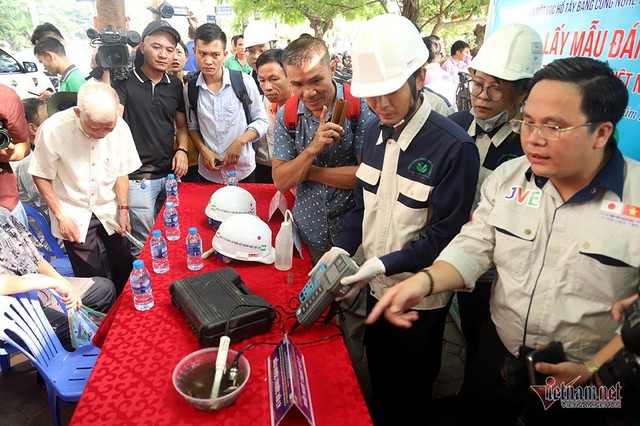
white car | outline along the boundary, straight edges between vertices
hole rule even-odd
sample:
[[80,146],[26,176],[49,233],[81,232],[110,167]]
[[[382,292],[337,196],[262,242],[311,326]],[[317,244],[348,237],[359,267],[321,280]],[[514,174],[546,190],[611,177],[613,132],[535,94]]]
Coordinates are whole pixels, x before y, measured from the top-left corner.
[[10,87],[16,91],[21,99],[32,97],[36,97],[43,91],[49,89],[53,90],[53,84],[47,75],[43,72],[38,70],[37,64],[34,62],[25,61],[21,63],[16,60],[13,56],[4,50],[0,48],[0,83]]

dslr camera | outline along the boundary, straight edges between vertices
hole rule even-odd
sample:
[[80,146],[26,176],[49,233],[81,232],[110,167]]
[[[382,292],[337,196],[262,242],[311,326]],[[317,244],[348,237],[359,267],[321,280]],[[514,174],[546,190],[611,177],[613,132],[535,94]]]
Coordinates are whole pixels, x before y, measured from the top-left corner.
[[133,47],[137,46],[141,40],[140,34],[134,31],[118,30],[109,25],[104,31],[100,32],[94,29],[87,30],[87,35],[91,40],[91,46],[99,45],[96,60],[99,69],[104,70],[110,70],[110,75],[112,80],[123,80],[129,77],[131,66],[131,60],[128,46]]
[[12,138],[8,131],[4,128],[2,124],[0,122],[0,150],[2,150],[8,147],[12,142]]
[[[625,319],[621,331],[621,336],[624,346],[609,360],[605,363],[594,373],[589,382],[590,385],[611,387],[620,382],[624,397],[627,401],[631,401],[640,399],[640,297],[625,310]],[[635,409],[640,411],[636,405]]]

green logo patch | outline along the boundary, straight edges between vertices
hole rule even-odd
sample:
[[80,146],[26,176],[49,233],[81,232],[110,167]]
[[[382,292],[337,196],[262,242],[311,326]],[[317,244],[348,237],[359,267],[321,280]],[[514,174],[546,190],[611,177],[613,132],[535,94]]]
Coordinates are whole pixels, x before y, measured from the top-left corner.
[[422,157],[412,161],[410,165],[408,166],[407,171],[410,174],[416,176],[420,178],[430,178],[432,174],[433,170],[433,165],[432,161],[426,158]]

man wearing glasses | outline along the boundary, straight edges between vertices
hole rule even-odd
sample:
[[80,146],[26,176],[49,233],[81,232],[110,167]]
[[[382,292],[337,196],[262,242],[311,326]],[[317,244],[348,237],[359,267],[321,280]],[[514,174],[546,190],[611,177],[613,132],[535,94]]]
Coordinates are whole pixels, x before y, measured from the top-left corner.
[[[612,304],[638,292],[640,271],[640,164],[622,156],[614,136],[615,126],[622,117],[628,101],[627,89],[606,64],[592,59],[574,57],[554,61],[534,75],[522,120],[511,120],[513,130],[520,132],[525,155],[499,166],[483,183],[481,201],[471,220],[443,251],[432,266],[388,290],[367,319],[371,324],[383,313],[387,320],[400,327],[411,327],[415,312],[405,310],[426,296],[464,288],[471,289],[480,275],[494,262],[497,272],[491,295],[491,318],[483,324],[481,348],[470,362],[468,385],[465,391],[465,415],[492,419],[492,424],[515,424],[525,409],[524,423],[583,424],[605,424],[603,417],[616,413],[597,409],[583,410],[563,408],[560,402],[545,407],[541,401],[549,403],[550,386],[571,385],[574,389],[585,385],[591,374],[623,345],[616,331],[619,325],[610,314]],[[500,373],[505,359],[517,362],[520,346],[538,349],[554,341],[563,343],[566,361],[555,364],[540,362],[533,364],[533,370],[547,377],[537,396],[524,381],[521,387],[509,388]]]

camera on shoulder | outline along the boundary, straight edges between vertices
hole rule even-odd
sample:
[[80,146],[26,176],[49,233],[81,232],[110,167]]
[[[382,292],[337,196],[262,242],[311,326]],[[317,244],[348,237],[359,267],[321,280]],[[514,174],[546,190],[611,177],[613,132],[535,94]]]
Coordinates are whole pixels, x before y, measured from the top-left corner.
[[98,67],[110,71],[111,80],[123,80],[128,78],[132,65],[128,46],[133,47],[137,46],[141,42],[141,37],[136,31],[118,30],[115,29],[109,24],[104,31],[100,32],[94,29],[87,30],[87,35],[91,40],[91,46],[99,45],[96,60]]

